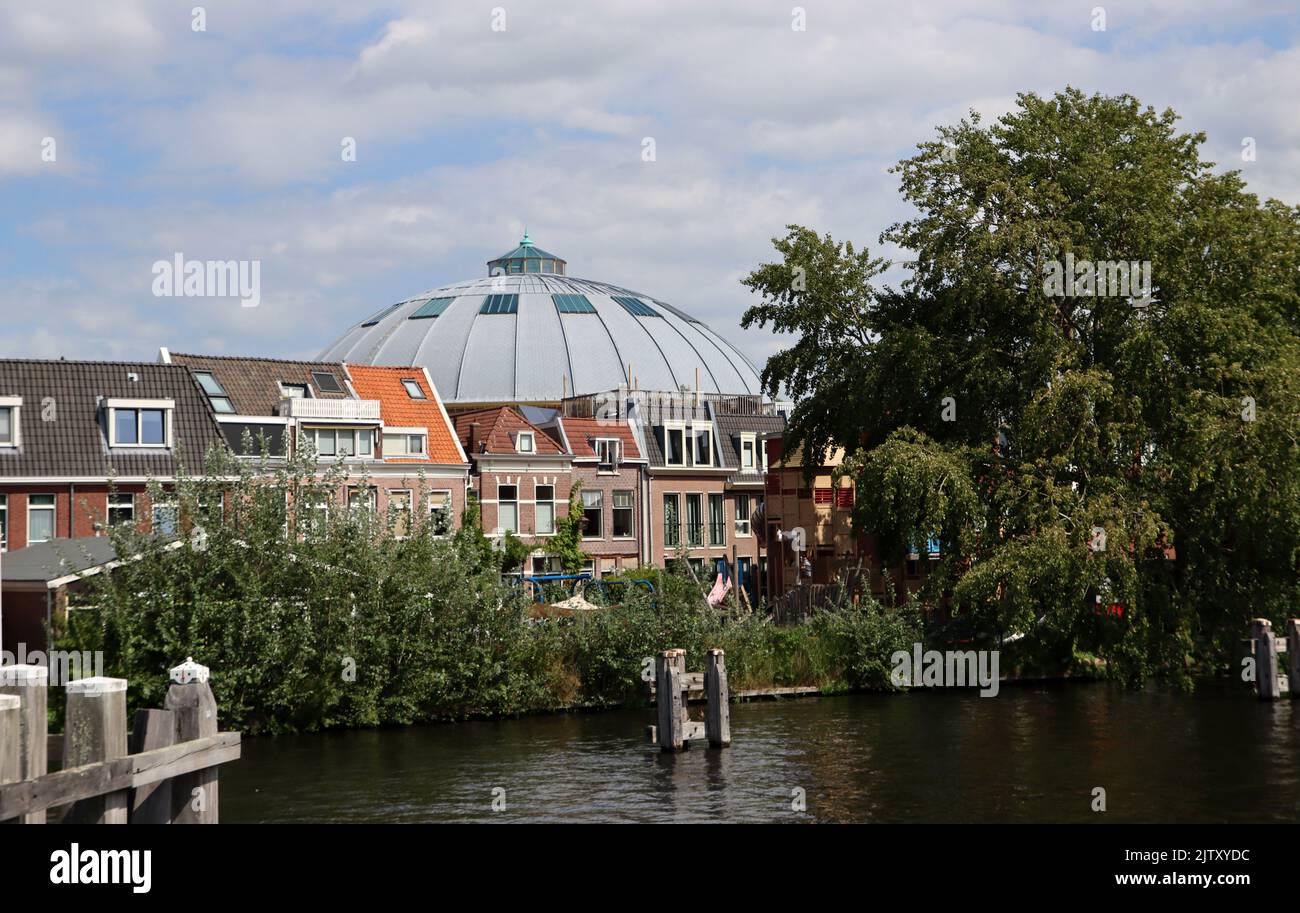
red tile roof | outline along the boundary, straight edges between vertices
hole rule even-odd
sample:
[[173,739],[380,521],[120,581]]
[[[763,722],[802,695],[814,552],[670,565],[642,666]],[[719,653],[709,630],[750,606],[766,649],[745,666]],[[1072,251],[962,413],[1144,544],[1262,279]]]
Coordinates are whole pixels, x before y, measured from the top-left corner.
[[[453,464],[467,462],[459,447],[436,390],[421,367],[379,367],[348,364],[346,368],[359,399],[379,401],[382,420],[387,427],[423,427],[428,429],[427,457],[386,458],[386,462]],[[423,400],[413,399],[403,385],[403,380],[414,380],[427,397]]]
[[[512,454],[517,452],[511,432],[530,431],[534,433],[537,453],[557,455],[565,453],[564,449],[549,435],[529,422],[514,408],[507,406],[460,413],[455,416],[456,429],[460,440],[468,454],[471,450],[469,439],[471,423],[479,423],[477,442],[487,441],[487,454]],[[477,453],[480,445],[476,443],[473,449]]]
[[642,456],[631,428],[625,423],[611,423],[593,418],[577,418],[565,417],[560,420],[575,458],[596,458],[597,454],[593,445],[597,438],[616,438],[621,440],[623,459],[638,460]]

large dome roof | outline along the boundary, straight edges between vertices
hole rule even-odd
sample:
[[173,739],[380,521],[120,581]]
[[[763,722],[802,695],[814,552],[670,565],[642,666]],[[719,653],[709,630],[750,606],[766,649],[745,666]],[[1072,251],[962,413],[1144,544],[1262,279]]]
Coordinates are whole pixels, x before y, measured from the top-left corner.
[[609,284],[566,276],[564,261],[533,246],[526,235],[518,248],[488,263],[494,275],[440,287],[388,307],[349,329],[321,354],[321,359],[375,365],[420,365],[426,367],[444,400],[451,403],[555,402],[567,395],[597,393],[632,384],[651,390],[695,389],[697,378],[701,391],[735,394],[758,394],[761,386],[756,369],[744,356],[700,321],[652,297]]

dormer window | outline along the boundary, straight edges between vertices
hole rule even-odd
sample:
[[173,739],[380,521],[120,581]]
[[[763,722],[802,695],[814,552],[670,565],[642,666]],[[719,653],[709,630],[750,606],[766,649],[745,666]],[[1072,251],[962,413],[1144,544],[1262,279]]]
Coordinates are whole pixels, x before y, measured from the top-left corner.
[[742,434],[740,442],[741,464],[742,470],[749,471],[753,471],[757,469],[758,462],[756,438],[755,434]]
[[340,394],[345,392],[334,374],[327,372],[312,372],[312,377],[320,391],[327,393],[338,393]]
[[20,428],[20,414],[22,402],[21,397],[0,397],[0,447],[18,447],[21,441]]
[[712,424],[706,421],[677,425],[668,425],[663,428],[665,465],[680,467],[694,466],[713,467]]
[[427,438],[425,429],[411,429],[389,428],[384,430],[383,439],[383,455],[385,459],[405,457],[422,457],[426,455],[426,442]]
[[516,440],[516,450],[520,453],[536,453],[536,447],[535,436],[533,432],[518,432]]
[[279,386],[282,394],[284,398],[299,399],[307,399],[311,398],[311,390],[309,385],[300,383],[287,383],[281,382]]
[[410,398],[417,400],[423,400],[427,398],[421,386],[417,380],[409,378],[403,378],[402,383]]
[[174,408],[174,400],[143,400],[109,399],[107,403],[107,423],[111,447],[141,447],[170,448],[172,443],[172,423],[171,418]]
[[594,449],[598,457],[598,470],[610,472],[615,470],[619,464],[621,453],[621,441],[615,438],[611,439],[602,438],[594,441]]

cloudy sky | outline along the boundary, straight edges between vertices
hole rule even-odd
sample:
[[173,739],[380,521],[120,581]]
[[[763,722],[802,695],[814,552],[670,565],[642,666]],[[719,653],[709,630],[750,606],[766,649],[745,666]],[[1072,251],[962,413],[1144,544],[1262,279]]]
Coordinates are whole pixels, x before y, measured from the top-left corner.
[[[209,0],[197,31],[193,3],[168,0],[0,1],[0,354],[152,360],[161,344],[179,351],[313,357],[362,316],[433,286],[485,274],[485,261],[513,247],[526,227],[537,244],[569,260],[571,274],[642,290],[692,313],[738,344],[759,365],[782,341],[737,325],[751,297],[737,280],[770,255],[770,239],[792,221],[872,246],[885,226],[906,214],[888,167],[972,109],[993,117],[1008,110],[1019,90],[1127,92],[1209,134],[1205,154],[1225,168],[1241,168],[1255,192],[1300,203],[1300,14],[1294,1],[1152,0],[1141,3],[1016,0],[802,3],[807,30],[797,30],[789,1],[591,3],[515,0],[367,3],[362,0]],[[261,261],[261,304],[250,309],[233,299],[154,297],[152,264],[179,254],[191,259]],[[1241,161],[1244,137],[1255,138],[1257,160]],[[343,161],[347,137],[355,139],[356,161]],[[642,160],[646,137],[654,138],[655,161]]]

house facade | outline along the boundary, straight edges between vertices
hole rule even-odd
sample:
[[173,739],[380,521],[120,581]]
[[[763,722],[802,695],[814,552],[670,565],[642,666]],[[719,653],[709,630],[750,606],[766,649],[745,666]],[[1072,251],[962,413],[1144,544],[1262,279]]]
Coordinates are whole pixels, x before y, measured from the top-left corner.
[[163,359],[189,369],[209,399],[228,446],[243,459],[276,462],[309,445],[322,471],[341,464],[346,477],[331,503],[308,506],[326,515],[336,507],[364,507],[394,516],[398,536],[405,534],[418,519],[433,523],[440,534],[453,531],[465,506],[469,465],[433,383],[422,368],[353,366],[337,363],[170,353],[163,349]]

